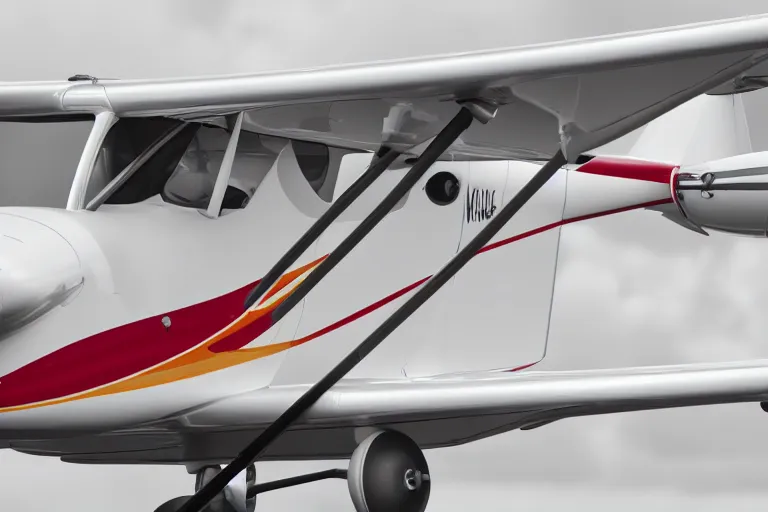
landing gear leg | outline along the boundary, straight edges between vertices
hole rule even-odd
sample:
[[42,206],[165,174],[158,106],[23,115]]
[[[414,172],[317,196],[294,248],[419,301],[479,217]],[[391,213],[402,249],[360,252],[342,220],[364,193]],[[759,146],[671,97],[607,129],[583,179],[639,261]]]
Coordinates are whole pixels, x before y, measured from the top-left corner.
[[[412,439],[400,432],[388,430],[379,430],[369,435],[356,449],[351,457],[348,470],[332,469],[253,485],[248,489],[246,497],[255,499],[257,494],[330,479],[346,479],[351,499],[357,512],[424,512],[430,496],[431,482],[428,465],[422,451]],[[219,472],[217,468],[206,468],[198,474],[198,489]],[[222,500],[222,496],[218,495],[209,504],[206,511],[230,510],[221,507],[223,502],[227,506],[233,503],[231,499]]]
[[[256,494],[251,491],[256,484],[256,478],[255,465],[251,464],[246,470],[242,472],[226,486],[224,490],[212,499],[202,511],[206,512],[255,512]],[[215,465],[202,467],[196,470],[195,492],[197,492],[212,480],[221,470],[220,466]],[[192,496],[182,496],[170,500],[158,507],[154,512],[178,512]]]

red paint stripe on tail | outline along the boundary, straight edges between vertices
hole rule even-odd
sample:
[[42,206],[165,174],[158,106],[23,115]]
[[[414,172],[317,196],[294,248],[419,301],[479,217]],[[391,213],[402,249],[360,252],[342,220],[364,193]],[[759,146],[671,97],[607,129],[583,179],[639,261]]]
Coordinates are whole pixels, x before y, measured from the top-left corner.
[[672,203],[674,201],[670,198],[649,202],[586,215],[572,218],[549,224],[488,245],[477,252],[480,254],[495,249],[555,228],[572,223],[629,211]]
[[669,184],[672,173],[676,166],[660,163],[641,160],[601,157],[597,157],[582,165],[575,171],[591,174],[659,183],[665,184]]

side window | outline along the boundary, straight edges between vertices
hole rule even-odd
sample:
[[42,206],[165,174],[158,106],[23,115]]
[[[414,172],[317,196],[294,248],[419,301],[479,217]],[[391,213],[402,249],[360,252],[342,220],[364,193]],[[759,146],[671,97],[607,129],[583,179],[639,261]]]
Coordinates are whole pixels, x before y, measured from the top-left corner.
[[173,172],[164,185],[160,196],[167,202],[186,207],[204,209],[208,206],[229,139],[230,135],[224,128],[203,126],[195,133]]
[[[166,182],[175,169],[197,131],[202,126],[196,123],[190,123],[173,138],[161,148],[130,178],[106,200],[106,204],[131,204],[140,202],[161,193]],[[159,135],[153,138],[149,136],[145,139],[157,140],[167,130],[158,130]],[[117,175],[124,167],[116,164],[112,167]],[[132,150],[137,155],[145,148],[137,149]],[[120,162],[133,160],[125,156]]]
[[[190,122],[160,148],[106,200],[105,204],[130,204],[137,203],[158,195],[166,202],[179,206],[197,209],[207,209],[212,197],[219,171],[232,133],[219,125]],[[299,167],[310,185],[323,200],[331,202],[340,156],[323,144],[293,141],[241,130],[229,178],[221,205],[220,216],[246,207],[286,144],[293,144]],[[118,121],[108,135],[97,161],[98,177],[88,184],[93,188],[92,198],[139,155],[182,122],[166,118],[151,119],[125,118]]]
[[278,153],[266,145],[259,134],[242,130],[240,133],[227,187],[222,203],[221,214],[225,215],[233,210],[244,208],[250,200],[276,160]]
[[128,165],[154,142],[169,130],[178,125],[180,121],[164,118],[121,118],[112,127],[107,134],[97,157],[88,185],[86,196],[86,203],[92,199],[115,177]]
[[324,187],[328,178],[329,172],[330,156],[328,147],[323,144],[316,143],[297,140],[292,140],[291,143],[299,167],[302,173],[312,188],[321,198],[327,202],[331,201],[333,191],[331,186],[330,195],[322,193],[330,187]]
[[[157,195],[167,202],[179,206],[198,209],[207,209],[212,196],[219,170],[232,133],[222,127],[192,122],[166,143],[107,200],[107,204],[130,204],[140,202]],[[222,203],[222,214],[245,207],[272,166],[282,146],[269,140],[265,142],[259,134],[241,130],[227,188]],[[139,134],[141,126],[125,126],[110,132],[99,160],[99,170],[106,184],[148,147],[177,125],[178,121],[166,119],[164,123],[154,125]],[[101,189],[94,184],[95,194]]]

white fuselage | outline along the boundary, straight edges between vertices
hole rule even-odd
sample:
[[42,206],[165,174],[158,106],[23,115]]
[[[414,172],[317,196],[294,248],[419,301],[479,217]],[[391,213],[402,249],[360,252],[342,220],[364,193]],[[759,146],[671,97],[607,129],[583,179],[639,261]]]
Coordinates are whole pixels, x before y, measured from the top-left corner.
[[[25,320],[0,340],[0,439],[79,431],[104,431],[148,423],[220,399],[275,384],[298,384],[316,381],[409,297],[411,293],[467,243],[540,167],[532,162],[437,162],[389,215],[289,314],[272,326],[268,315],[334,247],[350,233],[407,170],[405,165],[388,171],[307,250],[290,272],[255,309],[243,317],[243,303],[250,289],[329,205],[309,185],[288,148],[269,166],[248,205],[212,220],[196,209],[169,204],[158,195],[134,204],[101,206],[97,211],[26,208],[0,208],[0,235],[21,239],[3,253],[19,280],[32,273],[39,282],[16,302],[53,297],[37,317]],[[398,379],[477,370],[512,370],[532,365],[544,358],[561,225],[571,222],[641,207],[673,207],[670,186],[674,166],[630,160],[600,158],[561,170],[468,266],[353,371],[349,378]],[[453,204],[439,205],[428,199],[424,184],[443,170],[456,175],[462,188]],[[359,176],[370,160],[370,154],[350,154],[341,161],[333,194],[334,199]],[[14,288],[0,289],[3,304],[13,304]],[[21,248],[46,257],[36,262],[26,257]]]

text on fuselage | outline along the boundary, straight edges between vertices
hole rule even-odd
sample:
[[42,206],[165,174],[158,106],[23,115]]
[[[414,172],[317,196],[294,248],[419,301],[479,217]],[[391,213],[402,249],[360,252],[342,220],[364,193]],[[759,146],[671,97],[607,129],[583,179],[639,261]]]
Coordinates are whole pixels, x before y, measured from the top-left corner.
[[467,189],[467,203],[466,201],[467,222],[481,222],[490,219],[494,214],[497,208],[495,201],[495,190],[480,189],[474,188],[471,190]]

